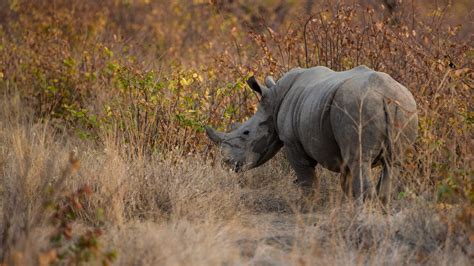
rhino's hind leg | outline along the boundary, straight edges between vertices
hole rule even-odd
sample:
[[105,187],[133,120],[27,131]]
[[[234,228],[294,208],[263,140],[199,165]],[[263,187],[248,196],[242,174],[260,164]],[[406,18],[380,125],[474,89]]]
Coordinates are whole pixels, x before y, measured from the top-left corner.
[[349,169],[351,180],[347,181],[349,185],[350,196],[356,199],[361,199],[372,197],[375,192],[374,186],[371,186],[371,168],[374,161],[381,152],[385,133],[385,119],[381,96],[376,93],[374,88],[367,86],[357,90],[352,86],[360,86],[356,84],[346,83],[344,87],[339,89],[334,99],[331,111],[331,124],[335,139],[340,149],[341,158],[344,163],[344,167]]
[[349,173],[345,182],[348,189],[345,195],[352,196],[354,199],[359,200],[366,199],[369,195],[371,188],[370,183],[368,179],[371,175],[371,170],[370,163],[363,162],[361,163],[357,162],[353,162],[349,168]]
[[[368,165],[362,165],[360,166],[353,166],[352,169],[346,166],[344,171],[341,171],[341,187],[345,195],[350,199],[355,199],[360,202],[370,196],[371,187],[367,177],[369,176],[371,171],[370,167],[364,168]],[[356,173],[353,176],[352,172]]]
[[341,186],[342,190],[346,196],[350,196],[350,182],[352,178],[350,176],[350,170],[347,168],[345,168],[345,169],[341,171],[340,179],[341,183]]
[[389,203],[389,199],[391,194],[391,186],[392,168],[388,163],[384,163],[382,173],[381,173],[376,187],[378,196],[383,204],[386,205]]
[[399,173],[400,165],[396,162],[392,162],[392,160],[388,158],[383,158],[382,163],[383,161],[383,167],[382,172],[378,180],[376,188],[378,196],[382,203],[387,206],[390,202],[392,190],[393,177],[397,177]]

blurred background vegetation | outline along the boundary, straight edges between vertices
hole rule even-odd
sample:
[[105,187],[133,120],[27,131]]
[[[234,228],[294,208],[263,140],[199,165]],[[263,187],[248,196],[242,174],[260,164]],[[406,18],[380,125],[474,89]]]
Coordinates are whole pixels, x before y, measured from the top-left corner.
[[[254,2],[242,0],[147,1],[143,0],[71,1],[5,1],[0,1],[0,87],[3,97],[19,96],[26,104],[24,112],[31,112],[37,121],[47,121],[59,132],[65,132],[101,145],[105,140],[113,138],[127,156],[140,156],[169,151],[177,148],[184,154],[205,152],[209,144],[202,133],[204,124],[214,124],[222,129],[231,122],[243,120],[255,111],[257,100],[243,82],[252,74],[262,77],[269,74],[278,77],[293,67],[323,65],[336,70],[345,70],[361,64],[386,72],[410,89],[416,97],[420,112],[420,134],[413,166],[416,173],[436,182],[472,176],[472,86],[472,67],[474,52],[472,46],[472,1],[401,1],[389,0],[341,1],[297,1],[271,0]],[[468,183],[466,195],[472,203],[472,183]]]
[[[344,1],[312,1],[268,0],[264,1],[228,0],[161,1],[131,0],[83,1],[0,1],[0,87],[4,98],[19,95],[36,119],[50,123],[60,132],[67,132],[100,144],[112,137],[131,156],[170,151],[178,147],[184,153],[201,153],[209,144],[202,134],[204,124],[214,124],[222,129],[231,122],[243,120],[254,112],[257,100],[243,82],[252,74],[262,77],[269,74],[278,77],[292,67],[322,65],[338,70],[345,70],[361,64],[386,72],[411,90],[419,103],[421,133],[416,147],[424,156],[416,166],[422,175],[438,181],[447,177],[445,171],[457,176],[468,176],[470,155],[472,118],[472,65],[474,53],[472,46],[472,1],[412,1],[378,0]],[[432,169],[439,169],[439,176],[433,176]]]
[[245,85],[245,80],[252,75],[258,76],[273,75],[277,78],[294,66],[308,67],[322,65],[338,70],[346,70],[361,64],[389,74],[412,91],[418,103],[420,122],[420,132],[415,149],[409,154],[402,182],[417,184],[399,195],[431,193],[440,202],[461,204],[462,214],[459,219],[473,233],[474,196],[473,179],[473,119],[472,100],[474,51],[472,45],[474,2],[469,0],[450,1],[446,0],[362,0],[358,1],[264,0],[260,1],[242,0],[107,0],[101,1],[35,0],[0,0],[0,97],[23,102],[20,112],[30,114],[35,122],[48,123],[57,134],[74,138],[99,147],[112,140],[124,158],[144,158],[158,154],[180,156],[191,154],[207,157],[213,155],[203,131],[203,125],[212,124],[223,130],[232,122],[244,120],[256,110],[257,98]]

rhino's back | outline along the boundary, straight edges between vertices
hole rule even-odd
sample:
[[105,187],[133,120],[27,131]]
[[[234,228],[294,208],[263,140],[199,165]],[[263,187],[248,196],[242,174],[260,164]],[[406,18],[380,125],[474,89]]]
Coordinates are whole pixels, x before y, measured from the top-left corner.
[[336,72],[321,66],[308,69],[297,68],[290,71],[278,81],[278,85],[289,90],[280,108],[278,115],[278,126],[280,138],[287,146],[289,145],[306,153],[325,167],[334,171],[339,171],[340,159],[340,154],[339,147],[334,138],[334,134],[331,125],[329,113],[334,95],[339,87],[348,79],[354,76],[371,70],[363,66],[346,71],[340,72]]
[[[336,72],[324,67],[319,67],[308,69],[298,69],[289,72],[292,81],[290,90],[282,105],[278,118],[278,125],[281,137],[285,144],[298,145],[309,155],[325,167],[337,172],[342,162],[341,148],[335,136],[340,135],[344,136],[345,131],[353,129],[355,125],[343,125],[336,119],[331,119],[331,113],[349,116],[358,111],[358,103],[365,101],[369,102],[367,115],[376,120],[376,125],[371,130],[379,132],[385,128],[385,117],[383,111],[383,98],[389,98],[402,103],[407,109],[416,110],[413,98],[408,90],[385,74],[374,71],[364,66],[360,66],[350,70],[341,72]],[[378,139],[383,138],[383,134],[376,134]],[[368,88],[372,93],[367,94]],[[382,140],[375,140],[380,142],[380,147]]]

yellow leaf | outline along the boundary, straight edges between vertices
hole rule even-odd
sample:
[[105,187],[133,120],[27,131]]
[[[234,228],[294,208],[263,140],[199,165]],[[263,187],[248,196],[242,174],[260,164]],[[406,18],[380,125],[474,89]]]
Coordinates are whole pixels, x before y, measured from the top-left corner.
[[184,78],[181,78],[179,82],[180,82],[180,85],[184,86],[188,86],[191,82],[187,80],[183,77]]

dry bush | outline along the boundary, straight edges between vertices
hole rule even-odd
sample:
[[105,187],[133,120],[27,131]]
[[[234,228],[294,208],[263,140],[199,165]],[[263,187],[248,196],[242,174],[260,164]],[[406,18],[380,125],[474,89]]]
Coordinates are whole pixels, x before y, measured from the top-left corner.
[[409,152],[397,185],[400,195],[429,195],[454,202],[472,203],[472,151],[472,111],[467,100],[472,98],[473,77],[472,66],[472,47],[467,40],[458,34],[462,27],[444,23],[447,8],[437,10],[433,16],[419,16],[413,21],[400,20],[396,23],[377,13],[373,9],[354,6],[343,6],[338,9],[325,9],[300,22],[299,32],[290,26],[287,31],[277,32],[268,26],[266,32],[252,34],[253,38],[260,47],[262,55],[261,67],[279,75],[295,65],[304,66],[324,65],[336,70],[345,70],[362,64],[387,73],[406,86],[414,95],[418,105],[420,125],[419,134],[414,151]]
[[[102,255],[116,257],[116,264],[212,264],[229,262],[238,263],[340,264],[355,263],[441,263],[464,265],[472,255],[469,233],[456,216],[457,211],[452,208],[436,209],[432,201],[405,199],[397,201],[393,214],[384,214],[381,209],[369,204],[359,209],[343,201],[337,176],[326,171],[317,171],[323,179],[323,193],[328,195],[321,204],[309,201],[311,208],[300,212],[303,198],[291,184],[294,177],[284,160],[273,160],[261,168],[238,176],[199,156],[182,157],[182,152],[168,153],[166,157],[138,158],[124,158],[112,142],[101,150],[82,141],[72,141],[57,135],[47,139],[52,129],[42,124],[34,124],[29,120],[11,116],[11,112],[3,112],[2,143],[3,178],[2,189],[2,232],[11,239],[3,242],[4,259],[13,264],[35,264],[39,261],[54,261],[58,252],[70,246],[68,242],[59,248],[49,239],[61,228],[48,221],[55,212],[42,207],[45,198],[49,198],[49,192],[39,189],[45,184],[52,184],[63,175],[64,165],[68,164],[68,153],[80,144],[81,149],[77,154],[80,166],[75,173],[68,175],[58,193],[67,196],[88,183],[92,194],[80,201],[82,207],[73,210],[77,218],[70,226],[73,241],[79,241],[88,232],[99,229],[103,233],[94,238]],[[5,104],[9,109],[19,109],[18,105]],[[35,219],[38,210],[42,210],[41,219]],[[13,144],[14,149],[6,149]]]
[[202,223],[196,224],[183,220],[178,222],[159,225],[155,223],[143,222],[145,223],[131,223],[124,229],[119,230],[111,229],[108,241],[111,245],[116,246],[119,254],[128,254],[130,255],[118,257],[118,264],[123,265],[137,264],[144,265],[154,265],[158,264],[177,265],[183,265],[191,263],[201,265],[213,265],[225,263],[229,261],[239,262],[239,252],[238,248],[234,246],[234,240],[231,236],[235,230],[230,223]]
[[[470,257],[464,255],[469,251],[463,249],[469,241],[465,234],[450,232],[448,228],[441,220],[441,215],[423,205],[424,203],[409,208],[405,207],[404,210],[392,216],[381,215],[370,208],[355,211],[349,208],[343,208],[331,211],[326,217],[318,219],[307,219],[302,227],[294,254],[295,258],[305,263],[319,265],[336,264],[340,265],[353,264],[419,264],[464,265],[469,264]],[[446,252],[455,255],[446,257]]]

